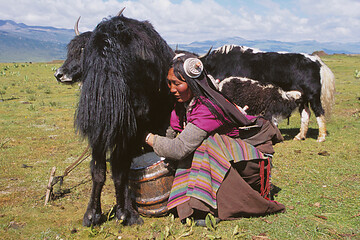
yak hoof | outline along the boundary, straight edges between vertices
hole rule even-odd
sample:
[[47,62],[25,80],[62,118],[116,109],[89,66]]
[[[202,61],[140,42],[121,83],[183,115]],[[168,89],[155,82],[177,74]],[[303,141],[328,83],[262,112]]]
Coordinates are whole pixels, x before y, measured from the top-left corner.
[[293,140],[297,140],[298,141],[307,139],[305,137],[301,136],[300,132],[299,134],[294,137]]
[[93,225],[93,226],[98,225],[101,223],[101,213],[95,213],[97,212],[93,209],[94,210],[87,210],[85,214],[84,213],[83,222],[83,226],[89,227]]
[[324,142],[325,141],[325,137],[321,137],[319,136],[317,140],[317,142]]
[[143,220],[140,216],[135,210],[124,210],[118,209],[116,212],[116,216],[118,220],[120,220],[123,225],[128,226],[135,225],[133,224],[141,225],[145,222]]

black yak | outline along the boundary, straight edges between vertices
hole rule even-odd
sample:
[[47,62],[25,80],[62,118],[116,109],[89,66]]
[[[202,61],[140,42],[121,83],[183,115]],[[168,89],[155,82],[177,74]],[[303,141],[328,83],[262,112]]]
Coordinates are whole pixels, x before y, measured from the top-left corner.
[[302,99],[299,106],[299,110],[301,114],[301,122],[300,133],[294,139],[302,140],[306,138],[308,128],[310,113],[309,105],[314,112],[319,126],[319,133],[317,141],[320,142],[325,141],[326,134],[325,115],[329,116],[334,100],[335,85],[334,76],[330,69],[323,63],[319,57],[296,53],[261,52],[253,49],[240,46],[226,45],[213,51],[202,58],[205,67],[210,75],[217,79],[223,80],[223,79],[234,76],[239,77],[245,77],[256,80],[265,84],[270,83],[279,87],[285,91],[297,90],[302,93]]
[[102,189],[106,178],[106,155],[110,152],[110,160],[114,185],[116,193],[116,218],[122,220],[123,225],[142,224],[142,220],[132,202],[129,186],[129,172],[132,159],[148,150],[144,146],[144,137],[147,131],[164,135],[169,122],[169,117],[174,101],[167,86],[166,78],[170,63],[175,53],[155,30],[149,22],[131,19],[120,15],[101,21],[92,32],[86,32],[78,35],[69,43],[67,58],[63,65],[56,71],[55,76],[60,82],[71,83],[82,81],[81,95],[75,117],[76,130],[83,136],[87,138],[92,149],[91,172],[93,185],[89,204],[83,218],[83,225],[88,226],[100,224],[102,214],[100,198]]

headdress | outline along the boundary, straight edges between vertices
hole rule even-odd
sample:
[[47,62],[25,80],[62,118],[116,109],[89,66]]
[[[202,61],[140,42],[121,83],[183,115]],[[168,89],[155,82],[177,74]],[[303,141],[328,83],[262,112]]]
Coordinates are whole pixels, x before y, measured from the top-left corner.
[[206,71],[202,62],[194,55],[190,53],[179,53],[173,58],[174,73],[177,78],[180,79],[184,78],[191,88],[195,85],[197,85],[204,96],[210,100],[214,104],[221,109],[228,119],[232,122],[238,126],[245,126],[250,125],[253,123],[243,115],[233,103],[232,103],[218,91],[211,81],[207,75]]

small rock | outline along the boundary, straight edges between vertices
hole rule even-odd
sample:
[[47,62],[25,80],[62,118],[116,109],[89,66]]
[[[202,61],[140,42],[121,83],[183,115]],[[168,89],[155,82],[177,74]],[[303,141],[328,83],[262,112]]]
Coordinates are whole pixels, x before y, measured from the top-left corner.
[[316,207],[320,207],[322,205],[318,202],[314,203],[316,204],[312,204]]

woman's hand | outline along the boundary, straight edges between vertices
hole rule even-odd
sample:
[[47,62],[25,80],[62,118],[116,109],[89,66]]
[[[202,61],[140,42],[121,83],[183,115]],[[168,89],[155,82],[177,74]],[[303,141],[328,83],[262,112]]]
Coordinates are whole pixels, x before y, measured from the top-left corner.
[[247,115],[246,110],[250,109],[249,108],[246,104],[243,108],[235,104],[235,105],[238,109],[238,110],[244,114],[245,115]]
[[152,147],[154,142],[154,134],[150,133],[146,136],[145,141],[148,145]]

